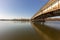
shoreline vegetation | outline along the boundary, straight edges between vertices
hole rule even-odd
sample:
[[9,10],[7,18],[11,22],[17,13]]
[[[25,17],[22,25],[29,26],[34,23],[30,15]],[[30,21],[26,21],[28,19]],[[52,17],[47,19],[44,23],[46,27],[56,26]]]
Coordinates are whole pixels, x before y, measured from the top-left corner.
[[30,21],[30,19],[0,19],[0,21]]
[[45,21],[60,21],[60,18],[47,18],[49,19],[45,19]]
[[[0,21],[30,21],[32,19],[0,19]],[[46,21],[60,21],[60,18],[49,18],[47,19],[43,19]]]

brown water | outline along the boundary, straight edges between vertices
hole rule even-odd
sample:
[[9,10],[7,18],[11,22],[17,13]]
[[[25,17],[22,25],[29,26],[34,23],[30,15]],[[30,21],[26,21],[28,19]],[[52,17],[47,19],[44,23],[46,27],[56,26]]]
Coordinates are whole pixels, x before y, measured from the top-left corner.
[[51,22],[46,22],[43,24],[42,24],[39,22],[30,22],[16,21],[0,21],[0,40],[60,40],[60,22],[52,22],[50,21]]

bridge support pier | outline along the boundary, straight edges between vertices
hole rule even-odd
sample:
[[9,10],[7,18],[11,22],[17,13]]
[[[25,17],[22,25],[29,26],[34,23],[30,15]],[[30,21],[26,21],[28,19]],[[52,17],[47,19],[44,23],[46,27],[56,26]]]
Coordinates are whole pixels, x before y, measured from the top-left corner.
[[44,23],[46,21],[43,19],[34,19],[30,20],[33,22],[37,22]]

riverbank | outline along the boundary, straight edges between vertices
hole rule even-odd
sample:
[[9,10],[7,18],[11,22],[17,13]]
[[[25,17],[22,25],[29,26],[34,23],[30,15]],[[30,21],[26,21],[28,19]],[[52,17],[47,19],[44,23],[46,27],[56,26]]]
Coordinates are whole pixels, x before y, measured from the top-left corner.
[[0,21],[30,21],[30,19],[0,19]]
[[46,21],[60,21],[60,18],[48,18],[46,19],[44,20]]

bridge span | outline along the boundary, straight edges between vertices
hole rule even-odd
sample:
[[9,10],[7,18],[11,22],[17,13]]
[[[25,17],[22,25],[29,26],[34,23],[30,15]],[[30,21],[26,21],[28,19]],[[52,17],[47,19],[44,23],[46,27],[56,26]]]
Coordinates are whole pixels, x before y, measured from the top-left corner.
[[43,21],[44,22],[46,18],[56,16],[60,16],[60,0],[50,0],[47,4],[42,7],[31,19],[33,21]]

